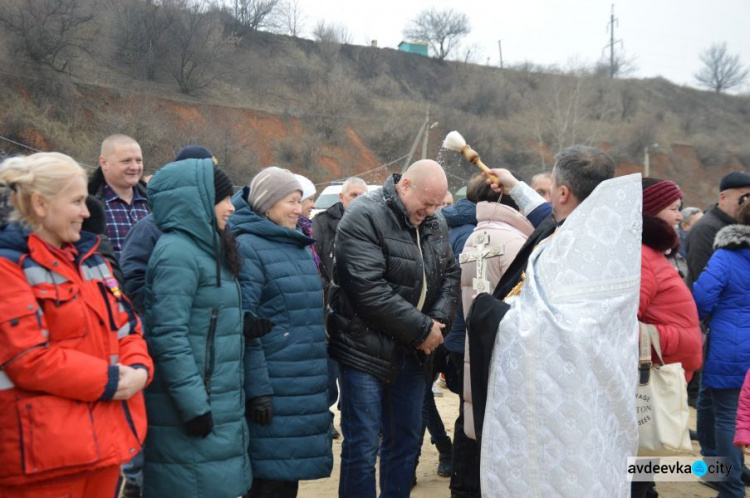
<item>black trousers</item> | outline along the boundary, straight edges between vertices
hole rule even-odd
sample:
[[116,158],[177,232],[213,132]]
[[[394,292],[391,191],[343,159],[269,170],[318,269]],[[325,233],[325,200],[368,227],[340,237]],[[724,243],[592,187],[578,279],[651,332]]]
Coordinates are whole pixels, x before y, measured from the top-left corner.
[[450,489],[453,496],[464,498],[481,498],[480,477],[480,448],[477,441],[468,438],[464,432],[463,374],[464,354],[450,352],[451,362],[455,367],[458,380],[457,391],[460,399],[459,410],[459,415],[455,423],[452,462],[452,472],[450,483]]
[[655,486],[655,482],[652,481],[648,482],[631,482],[631,498],[656,498],[659,496]]
[[299,481],[291,481],[271,480],[259,478],[254,478],[251,489],[246,498],[296,498],[299,486]]

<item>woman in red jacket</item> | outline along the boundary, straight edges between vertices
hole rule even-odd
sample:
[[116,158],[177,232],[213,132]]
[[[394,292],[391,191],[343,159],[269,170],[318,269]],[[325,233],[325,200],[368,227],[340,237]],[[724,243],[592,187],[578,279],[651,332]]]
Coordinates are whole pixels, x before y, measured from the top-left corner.
[[[658,331],[664,363],[681,362],[688,382],[702,363],[702,341],[697,310],[693,297],[677,271],[666,257],[679,249],[679,238],[675,226],[681,221],[680,206],[682,196],[679,188],[674,182],[645,177],[642,181],[643,195],[642,270],[638,319],[643,323],[655,325]],[[659,361],[655,354],[652,361]]]
[[99,238],[80,229],[88,213],[85,202],[87,195],[85,171],[71,158],[58,153],[37,153],[28,157],[8,159],[0,168],[0,181],[10,189],[17,222],[0,228],[0,421],[0,498],[56,496],[77,497],[115,497],[120,465],[138,453],[147,431],[142,391],[154,370],[142,337],[139,320],[121,292],[106,260],[97,252]]
[[[667,257],[679,250],[679,237],[675,226],[681,221],[680,208],[682,195],[678,186],[674,182],[651,178],[643,178],[643,215],[641,280],[638,318],[640,322],[654,325],[658,331],[663,361],[667,363],[681,362],[688,382],[702,363],[702,341],[696,305],[689,290],[678,272]],[[631,497],[653,496],[649,491],[655,487],[654,482],[633,482]],[[652,351],[652,361],[660,363],[658,356]]]

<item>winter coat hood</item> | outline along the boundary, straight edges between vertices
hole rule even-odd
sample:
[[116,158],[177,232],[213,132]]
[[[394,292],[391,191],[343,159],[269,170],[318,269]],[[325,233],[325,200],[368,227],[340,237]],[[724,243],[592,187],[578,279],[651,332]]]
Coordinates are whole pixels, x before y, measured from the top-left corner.
[[255,212],[248,204],[247,200],[250,189],[246,186],[235,194],[232,199],[234,205],[236,210],[231,216],[229,220],[229,227],[235,234],[244,233],[252,234],[270,241],[280,243],[297,245],[302,247],[311,245],[316,241],[305,235],[299,231],[283,227],[264,217]]
[[334,220],[339,220],[343,217],[344,211],[343,205],[341,202],[337,202],[328,208],[325,213],[331,216]]
[[503,222],[518,230],[527,237],[534,231],[533,225],[518,211],[508,206],[495,202],[488,202],[484,201],[476,204],[476,217],[478,221],[478,225],[489,222]]
[[[0,255],[7,252],[10,252],[22,254],[28,252],[28,237],[32,232],[26,227],[18,222],[13,222],[0,227]],[[83,231],[80,234],[80,239],[74,244],[80,255],[86,254],[98,246],[99,239],[97,235]]]
[[25,253],[27,250],[27,241],[30,231],[19,223],[13,222],[0,227],[0,254],[6,251],[10,251],[20,253]]
[[154,221],[162,233],[181,232],[189,236],[200,248],[213,255],[218,254],[217,249],[220,243],[220,237],[216,228],[213,159],[188,159],[166,165],[155,174],[148,186],[148,193],[152,204]]
[[449,228],[452,228],[469,224],[472,225],[477,225],[477,204],[467,199],[461,199],[452,206],[447,206],[440,211],[445,218]]
[[727,249],[731,250],[749,248],[750,246],[750,225],[733,224],[721,229],[717,234],[714,243],[714,249]]

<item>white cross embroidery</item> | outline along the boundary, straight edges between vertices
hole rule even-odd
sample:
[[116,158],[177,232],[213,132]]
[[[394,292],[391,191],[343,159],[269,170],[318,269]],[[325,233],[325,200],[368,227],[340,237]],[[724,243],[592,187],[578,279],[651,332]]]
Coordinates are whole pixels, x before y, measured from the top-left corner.
[[474,235],[475,245],[474,250],[462,253],[459,258],[460,264],[476,261],[476,276],[472,281],[472,287],[478,294],[484,292],[491,293],[490,283],[486,278],[486,260],[490,258],[496,257],[504,254],[504,245],[498,246],[488,246],[490,239],[488,232],[478,232]]

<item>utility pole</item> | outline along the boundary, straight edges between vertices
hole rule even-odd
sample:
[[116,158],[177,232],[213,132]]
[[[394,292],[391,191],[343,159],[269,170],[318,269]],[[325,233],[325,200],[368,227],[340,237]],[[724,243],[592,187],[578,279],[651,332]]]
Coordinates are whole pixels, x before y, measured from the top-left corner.
[[421,125],[414,142],[413,143],[409,153],[406,158],[402,167],[402,172],[403,174],[411,163],[412,158],[419,144],[423,132],[426,133],[429,125],[429,110],[428,108],[426,115],[424,123]]
[[615,23],[614,10],[614,3],[611,10],[610,27],[610,77],[614,79],[614,27]]
[[619,24],[617,19],[614,14],[614,4],[612,4],[611,9],[611,13],[610,20],[608,24],[608,29],[610,33],[610,40],[609,44],[604,47],[609,48],[610,54],[610,77],[614,79],[616,70],[615,61],[615,45],[623,42],[620,40],[615,40],[614,29],[615,31],[615,25]]
[[644,147],[644,166],[643,177],[650,177],[650,151],[659,147],[659,144],[656,142],[652,144]]
[[503,69],[503,60],[502,49],[501,40],[498,40],[499,54],[500,68]]

